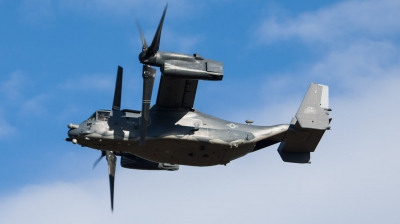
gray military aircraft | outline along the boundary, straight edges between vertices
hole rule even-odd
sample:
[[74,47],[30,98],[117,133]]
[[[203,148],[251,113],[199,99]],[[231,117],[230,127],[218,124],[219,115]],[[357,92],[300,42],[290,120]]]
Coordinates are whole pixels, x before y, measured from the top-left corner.
[[[139,55],[139,60],[143,65],[143,102],[141,111],[126,109],[121,110],[121,97],[123,68],[118,66],[112,110],[99,110],[80,124],[68,124],[69,129],[67,141],[86,147],[101,150],[101,157],[94,163],[93,169],[105,155],[108,162],[111,202],[111,207],[113,211],[114,184],[117,156],[121,156],[121,166],[125,168],[145,170],[164,170],[175,171],[179,169],[179,165],[202,166],[225,165],[231,161],[247,154],[280,142],[278,151],[283,161],[297,163],[310,163],[310,152],[314,152],[325,131],[330,129],[328,86],[317,84],[311,84],[295,116],[289,124],[282,124],[270,126],[254,126],[250,120],[243,124],[227,121],[203,113],[193,108],[198,82],[200,80],[220,81],[223,77],[223,64],[218,61],[204,58],[198,54],[191,55],[159,51],[160,38],[167,7],[165,8],[151,45],[149,47],[138,24],[142,43],[142,51]],[[150,103],[156,70],[150,66],[160,67],[162,73],[157,97],[156,104],[150,108]]]

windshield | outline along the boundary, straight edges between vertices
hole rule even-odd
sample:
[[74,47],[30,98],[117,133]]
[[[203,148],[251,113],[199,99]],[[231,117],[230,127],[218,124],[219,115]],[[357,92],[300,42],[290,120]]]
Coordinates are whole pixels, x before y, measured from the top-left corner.
[[98,111],[96,112],[90,116],[87,120],[92,121],[107,121],[109,119],[110,115],[110,111]]
[[97,120],[102,121],[106,121],[108,120],[110,116],[110,112],[108,111],[97,111]]

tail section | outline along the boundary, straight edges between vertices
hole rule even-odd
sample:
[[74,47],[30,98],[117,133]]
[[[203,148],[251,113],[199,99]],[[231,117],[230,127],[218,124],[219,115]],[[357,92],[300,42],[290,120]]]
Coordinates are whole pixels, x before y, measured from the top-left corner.
[[302,128],[314,129],[319,130],[326,130],[329,126],[329,111],[332,111],[329,107],[329,87],[324,85],[316,84],[311,84],[296,114],[296,118]]
[[290,126],[283,139],[278,149],[278,151],[283,161],[297,163],[310,163],[310,152],[314,152],[325,131],[330,129],[329,124],[331,120],[329,117],[329,111],[332,111],[329,107],[329,87],[324,85],[316,84],[311,84],[296,114],[295,118],[292,119]]

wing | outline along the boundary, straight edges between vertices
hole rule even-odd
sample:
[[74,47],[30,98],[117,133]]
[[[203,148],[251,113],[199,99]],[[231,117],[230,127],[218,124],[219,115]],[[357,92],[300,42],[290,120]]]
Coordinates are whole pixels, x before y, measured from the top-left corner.
[[198,80],[194,79],[185,79],[169,77],[162,75],[161,78],[158,93],[156,105],[164,107],[173,108],[191,108],[193,107],[198,84]]

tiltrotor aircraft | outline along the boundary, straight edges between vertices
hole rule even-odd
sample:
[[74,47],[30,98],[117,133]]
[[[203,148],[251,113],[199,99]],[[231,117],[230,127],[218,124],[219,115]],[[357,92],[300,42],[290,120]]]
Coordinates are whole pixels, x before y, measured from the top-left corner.
[[[121,110],[122,67],[118,67],[113,104],[111,110],[99,110],[80,124],[69,124],[68,138],[66,140],[82,146],[100,150],[102,154],[93,167],[105,156],[108,162],[111,200],[111,209],[113,209],[114,181],[116,166],[117,156],[121,156],[121,166],[125,168],[147,170],[162,170],[177,171],[180,165],[201,166],[225,165],[231,161],[247,154],[280,142],[278,151],[283,161],[297,163],[310,163],[310,155],[316,148],[325,131],[330,129],[330,124],[328,100],[328,86],[317,84],[311,84],[295,116],[289,124],[282,124],[271,126],[259,126],[251,125],[252,121],[248,120],[243,124],[228,121],[205,114],[193,108],[198,81],[203,80],[220,81],[223,77],[223,64],[218,61],[204,58],[198,54],[191,55],[159,51],[161,33],[167,6],[164,11],[151,45],[149,47],[138,24],[142,43],[142,51],[139,55],[139,60],[143,65],[143,102],[141,111],[127,109]],[[156,70],[150,66],[160,67],[162,73],[157,97],[156,104],[150,108],[150,103]]]

